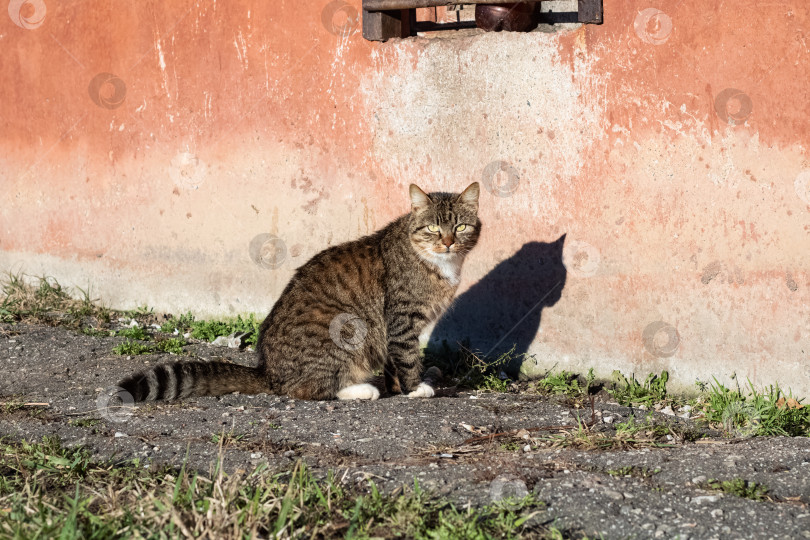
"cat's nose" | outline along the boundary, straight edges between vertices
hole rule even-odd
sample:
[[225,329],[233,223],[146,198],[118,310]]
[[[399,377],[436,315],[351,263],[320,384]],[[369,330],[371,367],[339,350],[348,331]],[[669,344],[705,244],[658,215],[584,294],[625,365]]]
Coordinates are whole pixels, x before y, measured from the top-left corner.
[[442,242],[445,246],[449,248],[450,247],[454,244],[454,238],[451,236],[446,236],[442,238]]

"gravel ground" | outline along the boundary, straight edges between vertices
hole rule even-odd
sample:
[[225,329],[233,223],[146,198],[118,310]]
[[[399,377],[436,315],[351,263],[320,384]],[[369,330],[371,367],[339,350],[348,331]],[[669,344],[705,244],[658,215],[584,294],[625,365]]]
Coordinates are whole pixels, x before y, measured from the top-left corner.
[[[528,441],[519,436],[465,444],[477,432],[488,433],[576,423],[576,417],[596,421],[590,431],[611,434],[614,428],[601,418],[625,419],[635,412],[599,397],[594,410],[572,408],[566,401],[533,395],[448,392],[452,397],[412,400],[398,396],[371,402],[309,402],[268,395],[189,399],[181,403],[140,405],[132,415],[113,421],[98,413],[97,402],[100,392],[128,373],[159,362],[184,358],[165,355],[122,357],[111,352],[122,338],[84,336],[61,328],[29,325],[0,325],[0,401],[48,402],[49,408],[0,409],[0,435],[13,439],[39,440],[42,436],[57,435],[66,445],[85,445],[101,458],[127,459],[135,457],[178,466],[188,456],[189,465],[207,472],[222,452],[226,470],[248,470],[262,462],[277,470],[290,468],[297,459],[306,461],[318,475],[333,469],[345,482],[363,485],[370,479],[386,492],[414,482],[459,504],[483,505],[507,495],[535,492],[548,505],[540,519],[575,536],[583,534],[613,538],[810,538],[810,439],[802,438],[703,439],[685,443],[676,435],[659,447],[582,450],[572,446],[523,449]],[[708,479],[730,480],[739,478],[769,487],[767,498],[758,502],[708,488]],[[246,365],[254,362],[253,354],[196,343],[185,350],[203,360],[221,357]],[[702,431],[691,422],[656,413],[657,420],[674,425],[673,434]]]

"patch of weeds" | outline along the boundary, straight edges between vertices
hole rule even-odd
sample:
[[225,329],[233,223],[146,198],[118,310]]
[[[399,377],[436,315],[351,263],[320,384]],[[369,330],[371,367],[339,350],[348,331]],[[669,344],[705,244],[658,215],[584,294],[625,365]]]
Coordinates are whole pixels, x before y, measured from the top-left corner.
[[608,390],[612,397],[622,405],[628,406],[636,404],[645,405],[650,408],[656,403],[666,401],[667,393],[666,387],[669,376],[668,371],[662,371],[660,375],[649,374],[643,383],[638,382],[632,374],[630,378],[625,377],[620,371],[616,370],[613,373],[614,382],[613,388]]
[[194,315],[189,312],[187,314],[181,315],[178,317],[172,316],[165,322],[161,326],[160,331],[164,333],[172,333],[176,330],[180,333],[184,333],[190,330],[192,324],[194,323],[195,319]]
[[168,338],[170,339],[161,340],[157,341],[155,345],[156,349],[162,352],[174,354],[183,354],[183,347],[187,344],[185,340],[180,338]]
[[8,273],[0,282],[0,322],[27,322],[66,326],[77,330],[88,325],[88,318],[97,324],[91,326],[105,325],[110,323],[112,312],[92,298],[88,290],[78,288],[74,290],[62,287],[54,278],[45,277],[33,278],[20,273],[16,274]]
[[260,323],[252,313],[244,317],[240,315],[233,319],[203,321],[205,320],[197,320],[190,312],[179,317],[172,317],[161,326],[161,332],[172,333],[176,330],[181,334],[190,333],[192,338],[212,342],[218,337],[241,333],[245,334],[243,340],[246,345],[257,345]]
[[42,418],[48,416],[47,411],[47,405],[40,403],[30,403],[17,397],[6,396],[1,398],[6,401],[0,401],[0,413],[11,415],[15,413],[21,413],[31,418]]
[[514,441],[510,441],[508,442],[504,442],[500,443],[500,448],[505,451],[510,452],[515,452],[521,449],[523,445],[518,442]]
[[727,388],[715,379],[708,389],[704,411],[706,420],[711,424],[722,427],[730,434],[738,436],[810,436],[810,408],[801,403],[801,399],[794,398],[791,392],[786,393],[777,385],[771,385],[763,392],[758,392],[749,380],[747,392],[743,392],[738,383],[736,389]]
[[685,426],[673,426],[674,430],[683,442],[694,442],[701,439],[707,437],[707,434],[699,429],[692,427],[688,426],[684,427]]
[[486,374],[481,378],[476,387],[476,389],[494,392],[506,392],[508,388],[510,380],[508,379],[503,379],[499,376],[494,374]]
[[592,367],[582,382],[578,374],[576,374],[565,370],[555,373],[550,372],[536,384],[537,389],[551,394],[560,395],[564,395],[573,398],[580,398],[587,395],[590,387],[595,379],[594,371]]
[[192,337],[208,341],[212,341],[218,337],[223,336],[228,336],[237,333],[245,333],[244,342],[248,345],[253,345],[257,344],[260,322],[256,320],[254,315],[251,314],[246,317],[239,316],[235,319],[215,321],[197,321],[192,323],[191,330]]
[[614,424],[616,433],[618,435],[631,437],[635,435],[644,429],[648,425],[645,423],[641,423],[636,421],[635,417],[631,417],[625,422],[618,422]]
[[71,426],[90,429],[93,434],[98,434],[103,432],[102,425],[102,420],[91,418],[72,419],[69,423]]
[[70,421],[69,424],[76,427],[83,427],[83,428],[96,426],[102,424],[101,420],[92,418],[82,418],[80,419],[75,419]]
[[236,434],[232,432],[222,432],[224,433],[216,434],[212,435],[211,442],[215,444],[220,444],[225,447],[236,445],[245,439],[245,434]]
[[707,482],[706,487],[736,496],[742,498],[758,501],[767,500],[770,489],[766,486],[745,480],[741,478],[736,478],[728,481],[720,481],[715,479],[711,479]]
[[21,410],[25,408],[25,402],[21,400],[14,398],[7,398],[7,401],[1,402],[0,405],[0,410],[4,413],[9,414]]
[[643,422],[637,421],[635,417],[631,417],[625,422],[616,423],[615,426],[617,436],[632,437],[641,434],[648,437],[659,438],[670,434],[670,428],[667,424],[655,423],[650,412]]
[[532,445],[541,448],[574,448],[584,450],[620,450],[636,448],[663,447],[673,447],[671,443],[662,439],[658,431],[648,423],[637,423],[632,420],[628,423],[622,424],[616,424],[616,433],[593,431],[586,425],[580,422],[577,428],[556,434],[531,438]]
[[[162,352],[164,353],[183,354],[183,347],[187,344],[185,340],[180,338],[170,338],[156,341],[154,346],[146,344],[131,339],[127,339],[112,349],[115,354],[132,356]],[[141,328],[133,328],[127,330],[135,330]],[[138,335],[136,332],[131,334]]]
[[64,449],[55,438],[39,443],[0,444],[0,496],[3,502],[0,538],[109,538],[122,536],[137,538],[167,537],[248,538],[292,538],[399,537],[419,539],[559,537],[559,531],[545,528],[533,519],[544,507],[533,494],[521,499],[509,499],[481,508],[456,508],[449,500],[426,493],[417,483],[395,495],[382,494],[372,482],[359,486],[343,484],[331,470],[325,478],[317,478],[299,461],[292,470],[274,474],[264,464],[249,473],[225,474],[220,458],[209,475],[187,469],[145,468],[139,460],[118,463],[93,461],[88,452],[79,448]]
[[134,340],[138,340],[145,341],[149,340],[149,336],[142,326],[136,326],[127,328],[120,330],[116,332],[116,336],[119,336]]
[[233,333],[229,324],[223,321],[197,321],[192,324],[191,331],[191,337],[201,340],[208,341],[212,341],[221,336],[227,336]]
[[653,470],[644,467],[636,466],[626,466],[616,469],[610,469],[606,471],[609,475],[619,477],[627,477],[648,478],[662,471],[659,467]]
[[138,355],[149,354],[153,352],[153,350],[150,346],[134,341],[128,339],[113,348],[113,352],[118,355],[123,355],[134,356]]

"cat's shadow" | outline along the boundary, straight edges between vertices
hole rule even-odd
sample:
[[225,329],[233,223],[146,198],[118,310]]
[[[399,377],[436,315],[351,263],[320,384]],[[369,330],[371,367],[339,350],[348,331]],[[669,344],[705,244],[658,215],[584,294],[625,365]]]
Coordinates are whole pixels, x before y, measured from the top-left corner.
[[429,349],[435,351],[448,347],[454,349],[461,343],[484,358],[494,359],[511,350],[511,361],[503,368],[512,376],[517,375],[528,351],[539,330],[543,309],[558,303],[566,280],[567,272],[563,262],[563,250],[565,239],[565,234],[553,242],[528,242],[511,256],[498,264],[479,281],[455,300],[449,309],[436,324],[429,338]]

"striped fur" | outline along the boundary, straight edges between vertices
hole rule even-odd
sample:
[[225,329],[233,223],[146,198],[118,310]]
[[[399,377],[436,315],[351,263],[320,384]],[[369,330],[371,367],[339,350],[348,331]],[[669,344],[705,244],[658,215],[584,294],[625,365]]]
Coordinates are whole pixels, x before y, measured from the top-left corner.
[[149,370],[129,376],[117,384],[131,395],[135,402],[162,400],[172,400],[190,397],[213,395],[221,395],[236,391],[251,394],[267,391],[258,369],[224,362],[175,362],[175,363],[159,365]]
[[[370,382],[375,371],[382,369],[387,390],[427,398],[433,393],[420,386],[421,361],[417,339],[425,326],[439,317],[449,305],[457,289],[462,262],[478,240],[481,224],[477,216],[479,188],[474,182],[461,194],[435,193],[427,195],[415,185],[410,186],[411,211],[374,234],[321,251],[298,269],[261,326],[258,347],[259,365],[253,368],[218,362],[193,362],[162,365],[124,379],[118,384],[138,401],[168,400],[207,395],[220,395],[236,391],[243,393],[275,393],[302,399],[334,399],[342,389]],[[354,395],[349,390],[340,396]]]

